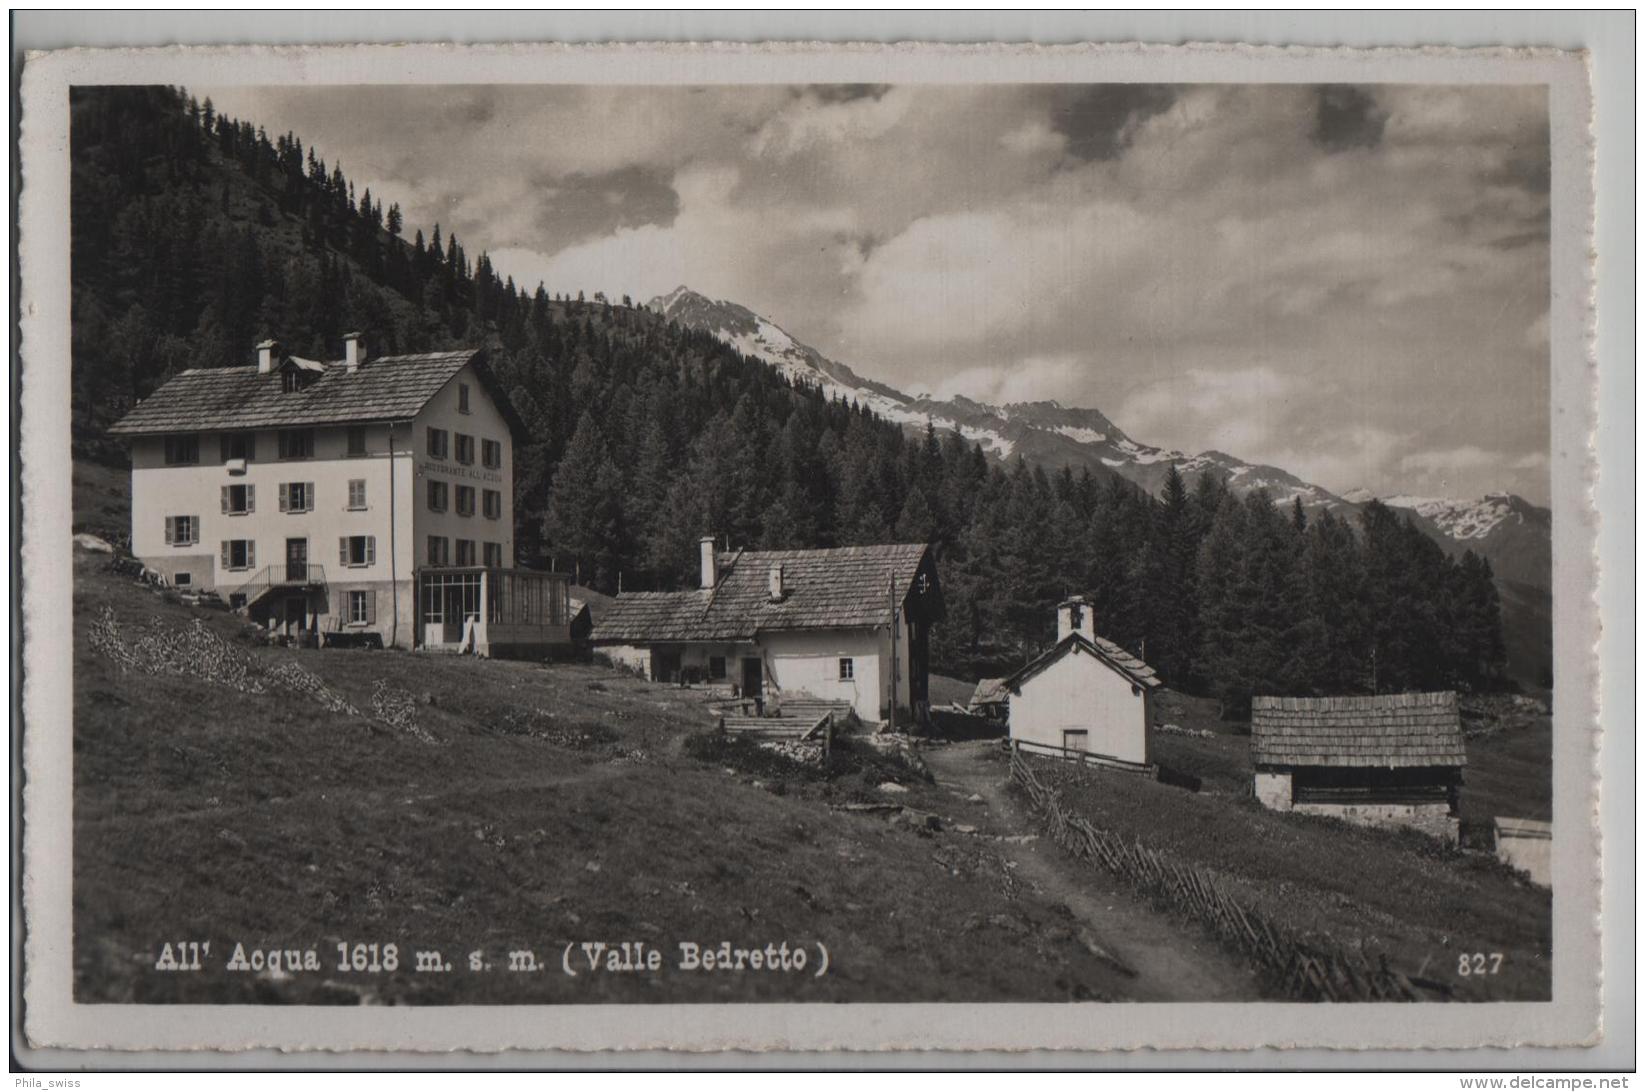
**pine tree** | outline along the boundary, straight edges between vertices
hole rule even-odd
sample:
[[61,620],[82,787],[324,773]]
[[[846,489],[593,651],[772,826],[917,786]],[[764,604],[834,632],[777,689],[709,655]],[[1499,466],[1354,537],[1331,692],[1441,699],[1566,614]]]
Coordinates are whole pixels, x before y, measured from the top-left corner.
[[621,479],[608,451],[605,438],[593,414],[585,411],[553,477],[544,527],[544,537],[550,550],[560,557],[570,559],[584,582],[602,591],[615,591],[616,575],[621,549],[620,504]]

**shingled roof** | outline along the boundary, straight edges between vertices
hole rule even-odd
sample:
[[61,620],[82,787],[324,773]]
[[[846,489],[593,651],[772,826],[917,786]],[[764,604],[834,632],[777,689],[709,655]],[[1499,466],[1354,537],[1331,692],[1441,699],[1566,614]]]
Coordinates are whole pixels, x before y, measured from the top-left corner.
[[[926,544],[899,544],[814,550],[746,551],[719,554],[715,589],[677,592],[626,592],[616,597],[598,619],[591,637],[596,643],[750,640],[762,632],[826,629],[856,629],[886,626],[890,619],[890,589],[896,587],[899,601],[907,596],[931,548]],[[785,596],[773,603],[768,590],[771,567],[782,565]]]
[[1162,682],[1151,667],[1119,646],[1099,636],[1092,641],[1079,632],[1069,634],[1060,642],[1028,663],[1004,680],[1004,686],[1013,693],[1018,692],[1022,684],[1068,654],[1089,654],[1142,688],[1151,689],[1161,686]]
[[[267,374],[250,367],[189,369],[171,378],[108,430],[114,436],[129,436],[401,420],[411,419],[463,368],[472,363],[476,375],[516,434],[524,432],[523,424],[488,372],[480,349],[371,358],[350,372],[341,361],[322,364],[289,356]],[[285,391],[283,373],[290,367],[319,375],[302,390]]]
[[1393,767],[1461,767],[1467,762],[1455,692],[1301,698],[1257,696],[1253,699],[1251,757],[1254,764],[1276,766]]
[[974,707],[985,704],[992,704],[1008,702],[1010,695],[1005,678],[984,678],[979,681],[969,701],[969,706]]

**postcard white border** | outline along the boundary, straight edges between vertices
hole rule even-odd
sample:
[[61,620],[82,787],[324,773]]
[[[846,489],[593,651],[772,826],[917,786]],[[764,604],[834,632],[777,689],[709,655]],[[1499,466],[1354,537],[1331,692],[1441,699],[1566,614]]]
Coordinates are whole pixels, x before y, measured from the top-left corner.
[[[505,1050],[1135,1049],[1296,1047],[1385,1048],[1565,1045],[1594,1041],[1599,1017],[1597,674],[1591,435],[1595,419],[1591,332],[1591,105],[1583,55],[1553,51],[1422,49],[1335,50],[1229,46],[1039,46],[721,43],[704,45],[267,47],[65,52],[30,57],[23,73],[21,256],[25,687],[26,1029],[34,1045],[120,1049]],[[1553,135],[1552,471],[1555,569],[1555,950],[1552,1002],[1451,1006],[964,1004],[850,1004],[646,1005],[614,1006],[471,1006],[377,1009],[184,1005],[75,1005],[71,996],[69,864],[54,848],[71,844],[72,681],[62,669],[71,651],[69,404],[67,86],[114,83],[781,83],[794,82],[1404,82],[1548,84]]]

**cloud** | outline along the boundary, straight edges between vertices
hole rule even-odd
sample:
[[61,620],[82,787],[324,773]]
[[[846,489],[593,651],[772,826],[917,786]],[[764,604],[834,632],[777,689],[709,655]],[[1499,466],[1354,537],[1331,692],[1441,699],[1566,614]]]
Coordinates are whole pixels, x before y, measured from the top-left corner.
[[944,399],[959,396],[996,405],[1080,397],[1092,363],[1080,354],[1066,353],[1046,356],[1030,356],[1013,362],[1009,367],[981,366],[943,376],[926,393],[935,398]]
[[1349,85],[1327,85],[1316,88],[1316,106],[1313,139],[1328,151],[1339,152],[1357,148],[1373,148],[1381,141],[1388,116],[1378,103],[1373,91]]
[[1120,155],[1131,143],[1139,127],[1151,117],[1168,109],[1176,98],[1176,90],[1164,84],[1110,84],[1064,85],[1050,89],[1050,127],[1065,137],[1068,155],[1078,160],[1108,160]]
[[633,165],[597,174],[574,172],[549,181],[536,194],[539,208],[536,220],[546,238],[568,245],[631,228],[648,225],[668,226],[679,213],[680,200],[671,183],[671,174],[658,169]]
[[[280,133],[290,129],[386,202],[399,201],[410,231],[436,222],[521,283],[645,298],[681,283],[750,306],[861,373],[909,390],[953,390],[1000,402],[1046,398],[1103,409],[1139,441],[1195,450],[1214,447],[1311,475],[1330,487],[1415,492],[1407,477],[1444,472],[1460,487],[1507,488],[1545,499],[1548,440],[1548,94],[1542,86],[1074,85],[902,85],[666,87],[599,86],[202,88],[228,111]],[[1472,448],[1501,455],[1500,462],[1446,469],[1426,456]]]

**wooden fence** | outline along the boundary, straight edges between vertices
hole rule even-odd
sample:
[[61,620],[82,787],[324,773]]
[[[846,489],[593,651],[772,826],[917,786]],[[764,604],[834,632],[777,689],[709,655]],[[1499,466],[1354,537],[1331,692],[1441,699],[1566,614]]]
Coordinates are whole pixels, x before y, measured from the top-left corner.
[[1035,776],[1029,760],[1013,747],[1010,773],[1041,817],[1053,841],[1076,857],[1104,867],[1161,907],[1183,913],[1207,928],[1225,945],[1250,960],[1289,997],[1298,1000],[1360,1001],[1406,1001],[1448,999],[1450,993],[1441,983],[1424,981],[1421,987],[1387,963],[1386,957],[1376,958],[1327,944],[1301,941],[1251,907],[1230,896],[1216,877],[1205,870],[1182,866],[1137,842],[1127,843],[1118,833],[1101,830],[1063,805],[1059,793]]

